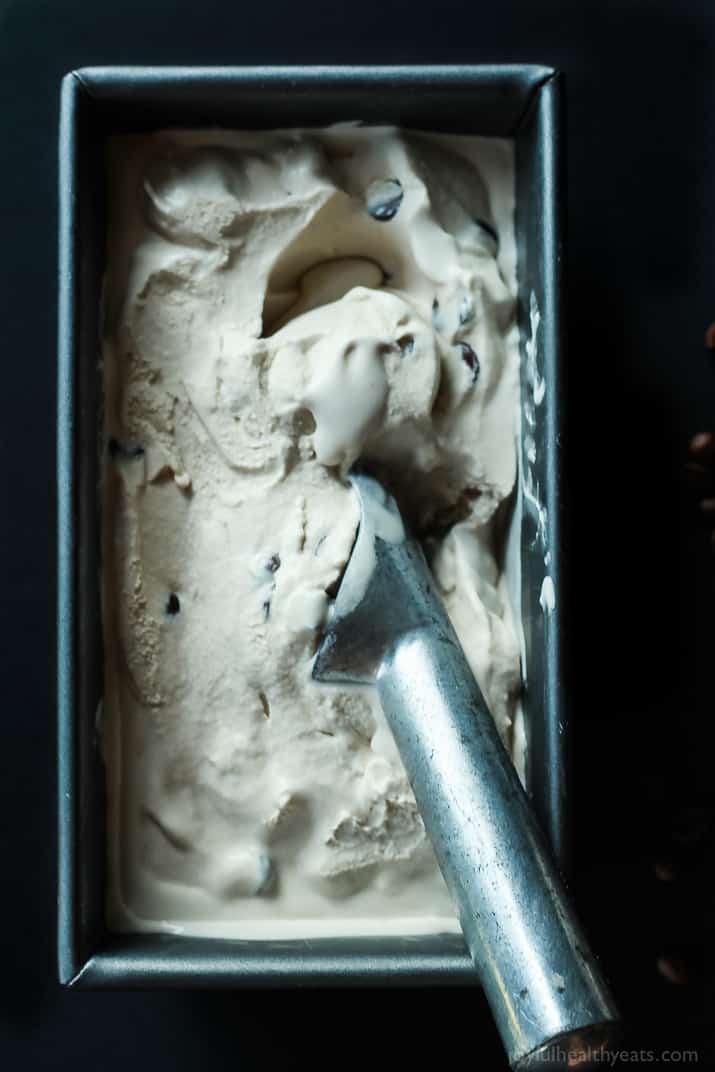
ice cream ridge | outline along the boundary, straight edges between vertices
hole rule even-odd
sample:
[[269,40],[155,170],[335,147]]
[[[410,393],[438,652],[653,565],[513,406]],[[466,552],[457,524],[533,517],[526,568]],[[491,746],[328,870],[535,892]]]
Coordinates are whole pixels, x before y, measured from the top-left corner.
[[109,150],[110,219],[104,303],[103,569],[105,685],[102,724],[109,797],[109,922],[115,928],[251,938],[459,932],[457,919],[379,703],[369,688],[321,686],[311,680],[311,666],[330,605],[354,542],[359,507],[345,476],[356,460],[369,463],[396,495],[406,521],[423,542],[444,602],[505,743],[522,763],[519,642],[503,569],[503,534],[516,477],[518,371],[512,146],[509,142],[342,124],[328,129],[250,133],[210,130],[116,137]]

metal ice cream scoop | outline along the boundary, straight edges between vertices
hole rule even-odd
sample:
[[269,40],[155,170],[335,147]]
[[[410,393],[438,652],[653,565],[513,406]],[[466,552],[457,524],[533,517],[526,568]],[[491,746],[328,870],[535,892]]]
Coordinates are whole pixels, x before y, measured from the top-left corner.
[[332,617],[314,663],[313,676],[319,681],[375,684],[447,885],[458,908],[463,932],[513,1069],[576,1067],[615,1036],[618,1013],[575,917],[525,793],[440,600],[419,544],[405,531],[395,500],[371,477],[362,474],[350,476],[362,510],[357,539],[337,594]]

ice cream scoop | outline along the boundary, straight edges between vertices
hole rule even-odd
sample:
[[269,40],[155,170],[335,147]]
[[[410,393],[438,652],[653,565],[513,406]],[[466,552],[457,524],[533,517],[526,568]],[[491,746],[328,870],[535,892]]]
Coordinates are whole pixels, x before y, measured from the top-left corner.
[[462,928],[513,1069],[577,1067],[588,1063],[595,1050],[608,1046],[616,1032],[619,1014],[574,914],[540,828],[442,604],[418,542],[406,531],[396,502],[372,476],[354,473],[350,480],[360,502],[360,526],[312,672],[317,681],[375,684],[443,873],[459,912]]

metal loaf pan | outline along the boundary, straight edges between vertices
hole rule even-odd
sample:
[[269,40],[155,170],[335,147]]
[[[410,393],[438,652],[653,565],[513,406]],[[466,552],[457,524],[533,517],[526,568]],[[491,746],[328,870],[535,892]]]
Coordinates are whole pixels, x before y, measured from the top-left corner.
[[[241,129],[323,125],[346,119],[456,133],[513,137],[516,143],[523,428],[534,437],[522,455],[521,588],[526,663],[527,779],[534,806],[563,867],[566,836],[566,717],[562,681],[564,637],[561,622],[563,551],[559,525],[561,468],[561,226],[562,82],[560,74],[544,66],[450,66],[442,67],[166,68],[88,68],[69,73],[62,83],[59,158],[60,231],[59,235],[58,566],[59,979],[63,985],[82,987],[215,987],[289,985],[478,983],[461,936],[444,936],[249,942],[154,935],[114,935],[105,928],[105,773],[95,738],[95,718],[104,687],[100,605],[99,450],[100,374],[98,369],[100,298],[104,266],[106,226],[104,141],[113,132],[177,126],[223,126]],[[532,348],[528,348],[531,305],[535,300],[541,316],[535,370]],[[543,579],[548,569],[556,600],[544,598]],[[539,406],[535,403],[535,379],[541,385]]]

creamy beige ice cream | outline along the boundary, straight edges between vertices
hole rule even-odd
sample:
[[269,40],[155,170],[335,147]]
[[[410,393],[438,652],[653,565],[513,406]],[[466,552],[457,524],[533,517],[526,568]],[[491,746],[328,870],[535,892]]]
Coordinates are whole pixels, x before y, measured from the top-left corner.
[[260,133],[176,132],[114,139],[110,153],[111,198],[105,309],[106,458],[104,488],[105,743],[110,807],[110,922],[118,928],[248,937],[457,931],[459,927],[388,728],[370,689],[318,686],[309,676],[322,625],[355,536],[358,506],[344,476],[356,458],[368,459],[397,494],[407,520],[424,539],[444,600],[505,741],[514,749],[519,687],[519,650],[502,568],[503,532],[515,479],[518,376],[512,148],[509,142],[343,125],[326,130]]

